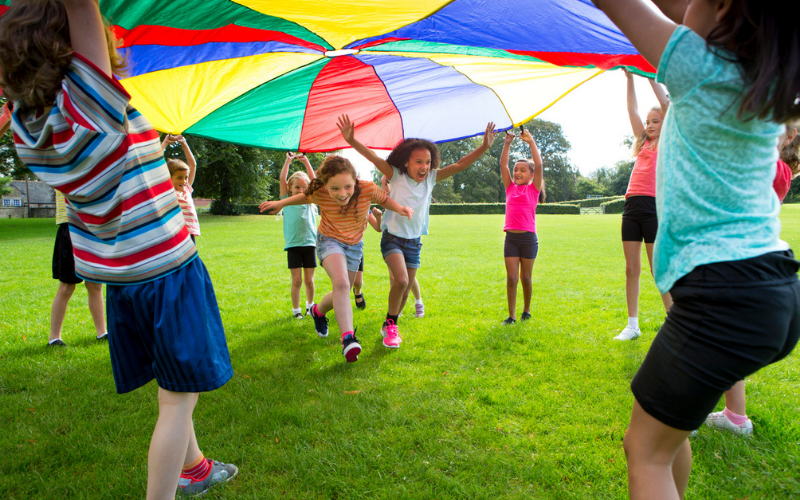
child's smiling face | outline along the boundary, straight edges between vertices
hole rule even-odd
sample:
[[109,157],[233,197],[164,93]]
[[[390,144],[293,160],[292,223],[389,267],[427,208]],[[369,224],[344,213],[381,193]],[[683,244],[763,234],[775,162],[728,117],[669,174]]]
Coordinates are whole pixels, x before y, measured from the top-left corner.
[[293,182],[290,189],[290,195],[293,196],[304,192],[308,187],[308,182],[301,177],[297,177]]
[[419,183],[423,181],[429,173],[431,168],[431,152],[426,148],[417,148],[412,151],[406,164],[406,169],[408,176],[416,182]]
[[183,191],[184,187],[188,184],[189,175],[189,171],[177,170],[171,177],[172,185],[176,191]]
[[528,163],[524,161],[519,161],[515,163],[513,173],[513,180],[516,185],[525,185],[530,184],[533,178],[533,173]]
[[343,206],[347,205],[354,192],[356,181],[350,173],[346,172],[342,172],[329,178],[327,183],[325,185],[331,197]]

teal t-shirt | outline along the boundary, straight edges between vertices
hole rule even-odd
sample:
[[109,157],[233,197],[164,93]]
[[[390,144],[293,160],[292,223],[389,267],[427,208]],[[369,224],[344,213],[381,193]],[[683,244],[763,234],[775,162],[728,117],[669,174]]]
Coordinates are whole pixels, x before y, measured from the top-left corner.
[[418,183],[399,171],[396,167],[392,167],[393,173],[391,181],[390,197],[402,206],[408,206],[414,210],[414,214],[410,220],[406,217],[395,212],[387,210],[382,217],[381,228],[396,236],[407,239],[414,239],[428,234],[428,222],[432,191],[436,181],[438,170],[431,170],[422,182]]
[[657,79],[666,85],[672,100],[661,130],[657,166],[657,206],[659,225],[654,251],[654,273],[657,286],[662,293],[668,292],[676,281],[699,266],[711,263],[748,259],[770,252],[788,249],[788,244],[780,240],[779,201],[772,187],[776,172],[777,142],[784,127],[774,122],[755,119],[744,121],[737,118],[743,79],[737,65],[716,55],[707,47],[704,39],[686,27],[679,25],[666,46],[659,65]]
[[285,242],[285,246],[284,250],[295,247],[312,246],[316,246],[317,229],[316,210],[315,205],[311,204],[306,204],[302,205],[292,205],[284,207],[282,211],[283,215],[283,229]]

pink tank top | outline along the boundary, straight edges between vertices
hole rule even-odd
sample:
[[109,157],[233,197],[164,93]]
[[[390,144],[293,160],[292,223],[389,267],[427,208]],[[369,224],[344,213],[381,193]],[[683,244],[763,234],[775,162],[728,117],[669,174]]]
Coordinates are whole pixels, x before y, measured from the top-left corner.
[[626,198],[630,196],[656,196],[656,167],[657,151],[653,151],[649,149],[650,141],[648,140],[642,147],[637,156],[626,193]]

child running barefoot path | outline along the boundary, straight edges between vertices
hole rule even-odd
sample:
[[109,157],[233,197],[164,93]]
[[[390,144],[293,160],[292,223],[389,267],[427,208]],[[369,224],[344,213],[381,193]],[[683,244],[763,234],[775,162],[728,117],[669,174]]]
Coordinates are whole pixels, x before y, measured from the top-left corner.
[[401,205],[407,205],[413,209],[414,216],[407,219],[391,213],[384,214],[381,223],[383,234],[381,240],[381,252],[393,278],[390,289],[386,319],[381,330],[383,345],[389,348],[398,348],[402,340],[399,335],[397,322],[401,307],[410,290],[409,285],[414,282],[417,272],[421,265],[421,236],[427,234],[428,218],[432,191],[437,180],[443,180],[464,170],[488,150],[495,138],[494,123],[488,123],[481,145],[456,163],[439,170],[439,151],[435,144],[423,139],[406,139],[396,146],[385,160],[354,138],[355,125],[346,114],[339,117],[338,128],[349,145],[374,164],[392,185],[391,198]]
[[275,213],[286,206],[316,203],[320,209],[321,219],[317,240],[317,256],[332,281],[332,290],[311,311],[318,337],[327,337],[328,331],[326,313],[333,308],[342,338],[343,354],[348,363],[356,361],[362,349],[353,329],[353,312],[349,297],[350,291],[363,254],[363,235],[366,229],[370,204],[375,202],[410,219],[414,212],[408,207],[401,206],[389,197],[375,183],[358,180],[356,171],[348,159],[333,155],[326,158],[305,193],[298,194],[279,201],[267,201],[260,205],[261,212]]
[[532,293],[532,271],[538,251],[538,238],[536,233],[535,214],[538,203],[544,201],[543,194],[544,179],[541,156],[533,138],[527,130],[522,130],[521,139],[528,144],[531,150],[531,160],[520,160],[515,163],[513,177],[509,170],[508,161],[510,145],[516,137],[513,133],[506,133],[500,160],[500,171],[506,193],[504,261],[507,273],[507,293],[509,316],[502,324],[510,325],[516,322],[516,313],[517,286],[521,277],[524,300],[524,307],[521,320],[531,319],[530,308]]
[[699,427],[725,391],[748,375],[789,355],[800,337],[800,283],[796,274],[800,265],[780,236],[780,203],[771,190],[776,171],[777,143],[786,122],[800,118],[800,70],[796,64],[780,63],[797,60],[800,4],[746,0],[661,0],[655,2],[667,18],[652,10],[645,0],[594,0],[650,63],[658,69],[658,80],[667,86],[672,102],[661,132],[657,174],[657,201],[659,232],[654,251],[654,275],[660,292],[671,292],[674,303],[631,385],[635,400],[624,444],[628,465],[629,494],[632,499],[676,499],[684,497],[691,469],[690,431]]
[[[315,251],[316,247],[317,231],[316,213],[312,204],[286,206],[283,210],[283,230],[288,263],[288,267],[291,273],[291,299],[293,308],[292,314],[295,319],[303,319],[302,310],[300,306],[300,291],[301,285],[305,284],[306,305],[304,314],[308,315],[313,305],[315,290],[314,276],[316,265]],[[286,160],[280,173],[279,179],[281,199],[301,194],[307,189],[311,180],[315,178],[314,170],[304,154],[286,153]],[[306,173],[298,171],[287,179],[289,166],[294,159],[298,159],[305,165]]]
[[[158,383],[159,413],[148,455],[147,500],[168,500],[179,494],[201,494],[213,484],[234,478],[237,467],[206,459],[198,447],[191,417],[200,392],[216,389],[231,379],[232,371],[222,324],[210,278],[187,231],[160,147],[159,136],[146,119],[129,104],[130,97],[111,73],[125,64],[113,48],[113,35],[104,25],[96,0],[66,0],[62,1],[14,2],[0,20],[0,84],[9,98],[14,100],[13,130],[18,155],[40,179],[62,192],[69,202],[67,209],[78,277],[107,285],[107,304],[110,356],[117,392],[130,392],[155,378]],[[180,314],[187,302],[197,309],[191,314]],[[38,70],[45,66],[52,68],[47,78]]]

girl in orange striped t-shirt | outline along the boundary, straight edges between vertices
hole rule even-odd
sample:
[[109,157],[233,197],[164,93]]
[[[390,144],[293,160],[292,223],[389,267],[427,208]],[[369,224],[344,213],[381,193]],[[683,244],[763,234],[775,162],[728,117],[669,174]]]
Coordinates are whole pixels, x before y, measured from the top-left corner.
[[356,361],[362,348],[355,335],[349,292],[355,277],[363,252],[363,235],[367,225],[370,204],[374,202],[409,218],[413,215],[413,210],[399,205],[374,183],[359,180],[350,160],[333,155],[326,158],[305,192],[279,201],[265,202],[260,205],[260,211],[274,213],[289,205],[315,203],[319,206],[321,219],[317,237],[317,257],[331,279],[333,290],[310,310],[318,336],[327,338],[328,332],[326,313],[333,308],[342,336],[343,354],[348,362]]

